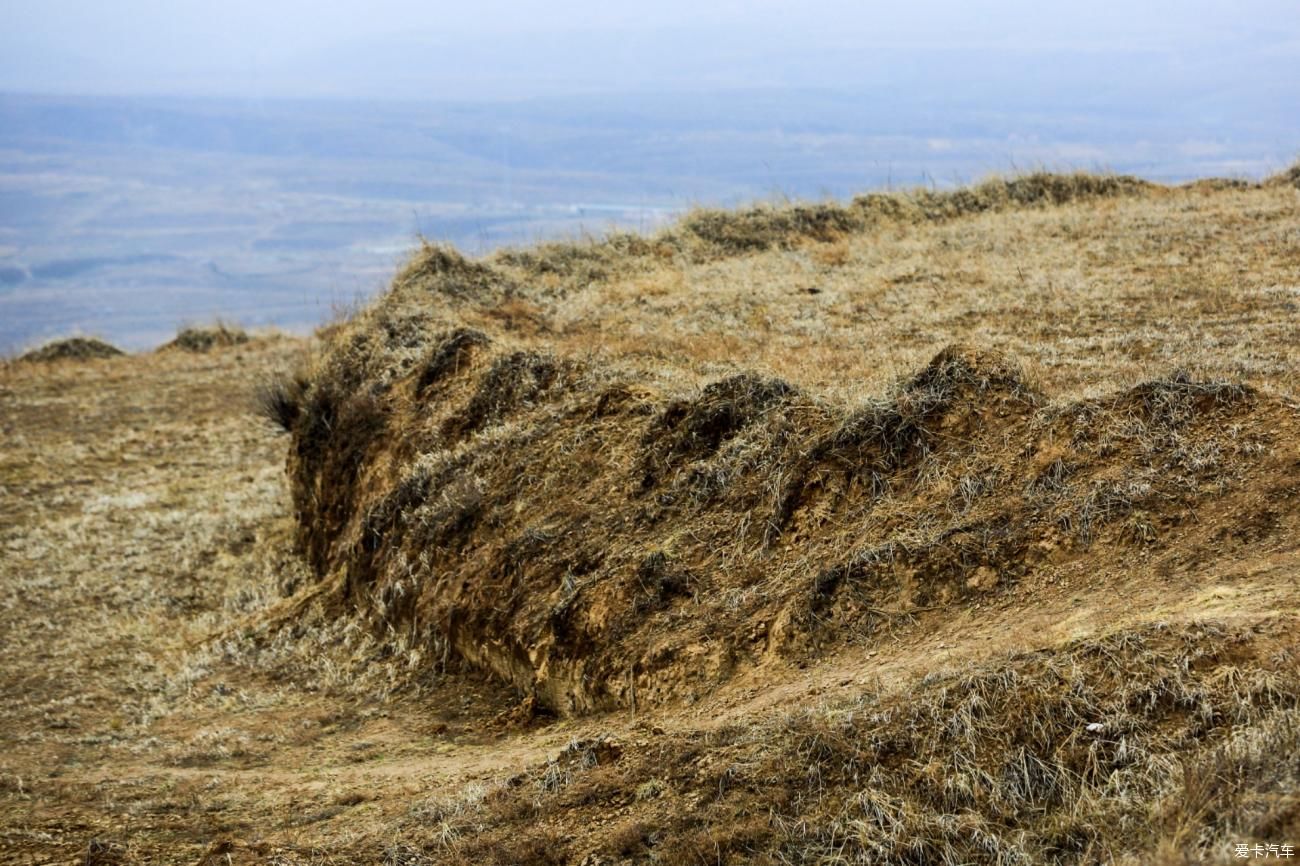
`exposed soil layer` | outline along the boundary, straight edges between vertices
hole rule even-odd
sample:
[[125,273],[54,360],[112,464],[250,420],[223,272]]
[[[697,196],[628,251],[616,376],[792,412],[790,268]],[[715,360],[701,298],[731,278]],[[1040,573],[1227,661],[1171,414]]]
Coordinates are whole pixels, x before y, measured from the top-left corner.
[[[674,393],[582,364],[519,350],[496,353],[482,346],[454,372],[432,382],[421,364],[380,391],[368,383],[339,398],[309,388],[296,432],[291,472],[304,544],[319,575],[341,574],[340,603],[363,606],[386,628],[418,634],[435,659],[447,651],[492,672],[555,713],[583,713],[704,695],[736,671],[776,655],[798,659],[848,641],[870,641],[882,622],[921,610],[991,597],[1064,567],[1101,571],[1118,557],[1175,568],[1182,559],[1230,561],[1239,545],[1295,530],[1300,463],[1295,406],[1239,385],[1194,380],[1181,372],[1098,399],[1053,405],[1025,383],[1010,359],[952,346],[889,395],[854,408],[826,404],[779,380],[746,373],[718,380],[693,393]],[[453,331],[431,347],[433,365],[460,336]]]
[[[1297,411],[1289,397],[1185,368],[1081,398],[1053,398],[1051,379],[1024,373],[1020,360],[986,344],[951,344],[874,395],[854,399],[738,365],[724,372],[669,354],[650,366],[612,325],[598,349],[576,350],[574,330],[554,325],[576,296],[597,295],[661,259],[703,261],[819,246],[904,226],[1127,197],[1198,203],[1204,187],[1169,190],[1127,178],[1036,175],[949,193],[864,197],[847,206],[696,214],[659,236],[511,253],[475,263],[437,246],[424,249],[374,306],[332,332],[317,363],[285,390],[293,442],[289,468],[302,545],[320,580],[334,579],[341,609],[364,609],[378,628],[412,635],[432,659],[452,656],[494,674],[553,713],[572,714],[699,698],[739,671],[778,657],[797,660],[851,642],[870,642],[882,623],[923,610],[992,597],[1066,567],[1103,571],[1112,561],[1232,561],[1234,542],[1294,530]],[[685,287],[676,293],[688,319],[714,299]],[[820,349],[815,329],[798,344],[805,353]],[[1227,192],[1261,194],[1261,188],[1228,184]]]

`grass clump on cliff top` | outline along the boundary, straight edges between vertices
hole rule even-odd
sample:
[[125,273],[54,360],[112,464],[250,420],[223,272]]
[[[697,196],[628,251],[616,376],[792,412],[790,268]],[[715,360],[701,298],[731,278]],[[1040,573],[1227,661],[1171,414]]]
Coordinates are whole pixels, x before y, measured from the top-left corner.
[[251,337],[241,328],[220,322],[210,326],[191,326],[182,328],[173,340],[162,346],[160,350],[179,350],[194,353],[205,353],[213,350],[247,343]]
[[25,353],[17,359],[21,362],[33,362],[46,363],[67,360],[80,361],[115,357],[123,355],[123,351],[112,345],[96,338],[80,337],[73,337],[52,341],[38,348]]

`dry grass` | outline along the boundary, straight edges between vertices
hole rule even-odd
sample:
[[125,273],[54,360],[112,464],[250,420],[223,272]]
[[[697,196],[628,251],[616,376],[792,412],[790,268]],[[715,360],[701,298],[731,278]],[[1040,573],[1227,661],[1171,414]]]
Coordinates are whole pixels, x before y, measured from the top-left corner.
[[[711,246],[700,252],[677,227],[654,239],[621,238],[506,253],[456,269],[454,252],[433,248],[417,254],[382,307],[357,319],[378,326],[350,328],[359,363],[375,350],[373,375],[381,378],[446,330],[465,326],[569,355],[597,354],[603,362],[638,365],[649,375],[707,382],[740,364],[843,401],[866,399],[917,368],[953,341],[998,348],[1025,364],[1056,398],[1093,396],[1187,367],[1205,378],[1228,379],[1293,394],[1297,260],[1294,188],[1278,184],[1220,189],[1125,187],[1123,193],[1050,205],[1007,206],[930,220],[920,217],[909,196],[871,197],[894,202],[892,215],[828,241],[796,234],[788,244],[756,243],[741,254],[721,255]],[[536,328],[503,328],[499,308],[527,302]],[[449,299],[447,304],[430,304],[430,293]]]
[[[1295,457],[1283,431],[1293,429],[1294,318],[1276,315],[1297,277],[1294,193],[1270,184],[1164,189],[1127,178],[1035,175],[960,191],[865,197],[850,204],[697,214],[656,236],[543,247],[471,263],[447,248],[424,247],[381,300],[332,332],[304,387],[290,467],[303,540],[317,575],[345,573],[345,596],[375,617],[375,628],[410,632],[430,657],[450,651],[565,714],[696,695],[771,655],[796,656],[871,630],[881,617],[974,599],[1068,560],[1111,561],[1116,545],[1157,553],[1194,518],[1244,526],[1258,519],[1247,477],[1275,475]],[[912,356],[903,327],[957,340],[901,374],[896,365]],[[882,277],[899,299],[878,318],[861,305]],[[823,242],[856,249],[823,267],[808,251]],[[1221,314],[1233,342],[1191,339]],[[1026,271],[1075,282],[1037,294]],[[538,325],[522,330],[500,309],[523,304]],[[1160,353],[1117,351],[1148,338],[1165,342]],[[1179,543],[1208,549],[1215,543],[1202,529]],[[694,350],[705,343],[736,360],[726,365]]]
[[25,353],[17,359],[21,362],[38,362],[47,363],[72,359],[77,361],[115,357],[124,354],[121,350],[97,338],[74,337],[54,341]]
[[163,346],[159,350],[178,350],[196,353],[205,353],[217,348],[222,348],[247,343],[251,338],[242,328],[222,322],[218,322],[210,326],[190,326],[182,328],[174,339]]
[[259,339],[201,356],[178,351],[66,364],[10,364],[0,371],[0,628],[0,862],[403,863],[1229,863],[1232,842],[1298,843],[1296,616],[1300,537],[1296,382],[1297,201],[1292,178],[1165,188],[1126,178],[1036,175],[955,192],[863,197],[851,203],[696,214],[659,234],[503,252],[481,262],[426,245],[377,302],[322,330],[317,343]]
[[1232,848],[1223,841],[1292,838],[1299,828],[1297,791],[1300,769],[1292,757],[1300,743],[1295,641],[1282,623],[1274,623],[1267,638],[1208,625],[1177,628],[1160,625],[1075,643],[1051,652],[1024,653],[927,676],[902,691],[868,691],[853,698],[687,737],[657,737],[631,745],[603,739],[573,742],[550,763],[442,815],[459,862],[482,862],[523,824],[578,826],[616,809],[620,820],[607,831],[578,833],[569,848],[594,844],[608,856],[672,863],[932,863],[1150,862],[1149,857],[1227,860]]

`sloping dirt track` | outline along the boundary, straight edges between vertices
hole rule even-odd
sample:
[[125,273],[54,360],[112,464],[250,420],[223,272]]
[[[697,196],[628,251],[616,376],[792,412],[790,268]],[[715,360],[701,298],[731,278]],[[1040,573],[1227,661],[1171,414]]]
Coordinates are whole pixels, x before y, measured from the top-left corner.
[[[843,863],[1232,862],[1235,844],[1300,844],[1300,669],[1296,633],[1300,545],[1300,414],[1293,390],[1300,318],[1300,205],[1286,183],[1158,188],[1137,181],[1048,177],[940,196],[868,197],[850,206],[696,215],[658,238],[535,248],[473,263],[437,246],[419,252],[384,299],[310,341],[263,337],[209,351],[12,364],[0,373],[0,578],[5,589],[0,642],[0,849],[4,862],[543,863]],[[254,415],[255,394],[288,435]]]

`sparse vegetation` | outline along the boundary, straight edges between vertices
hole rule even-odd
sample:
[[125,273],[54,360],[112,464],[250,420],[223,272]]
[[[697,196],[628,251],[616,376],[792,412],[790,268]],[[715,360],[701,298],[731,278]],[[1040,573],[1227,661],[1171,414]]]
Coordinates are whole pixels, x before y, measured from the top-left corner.
[[1276,185],[1288,185],[1300,190],[1300,162],[1296,162],[1285,171],[1278,174],[1269,179],[1268,183]]
[[286,432],[292,431],[301,413],[303,396],[311,384],[301,374],[295,375],[280,372],[268,376],[257,384],[254,393],[254,407],[257,414]]
[[68,360],[78,361],[116,357],[124,354],[121,350],[99,339],[83,337],[72,337],[51,342],[21,355],[18,360],[22,362],[50,362]]
[[247,343],[250,337],[243,329],[224,323],[219,322],[210,326],[193,326],[181,328],[173,340],[163,346],[162,350],[179,350],[196,353],[205,353],[217,348],[222,348]]
[[[1058,548],[1075,561],[1102,563],[1128,544],[1157,545],[1163,532],[1187,524],[1187,511],[1221,514],[1220,525],[1254,519],[1241,505],[1252,493],[1234,482],[1248,473],[1277,473],[1294,452],[1270,432],[1293,421],[1294,409],[1242,386],[1198,381],[1183,372],[1099,399],[1053,404],[999,353],[952,346],[885,395],[852,408],[814,399],[781,379],[738,373],[684,395],[583,363],[522,350],[476,356],[470,367],[429,396],[417,363],[383,390],[362,381],[349,396],[327,381],[314,384],[302,430],[329,430],[330,436],[299,433],[291,467],[302,534],[319,575],[346,571],[351,596],[373,599],[376,622],[404,632],[424,622],[423,639],[495,672],[554,712],[570,713],[651,703],[695,694],[773,656],[796,658],[873,632],[883,610],[899,615],[1007,592],[1029,576]],[[643,394],[632,412],[609,406],[610,391]],[[333,409],[337,402],[363,407],[364,428]],[[367,473],[368,461],[399,468],[381,478]],[[1024,477],[1025,464],[1043,466],[1044,484]],[[759,623],[781,623],[779,632],[754,632]]]

